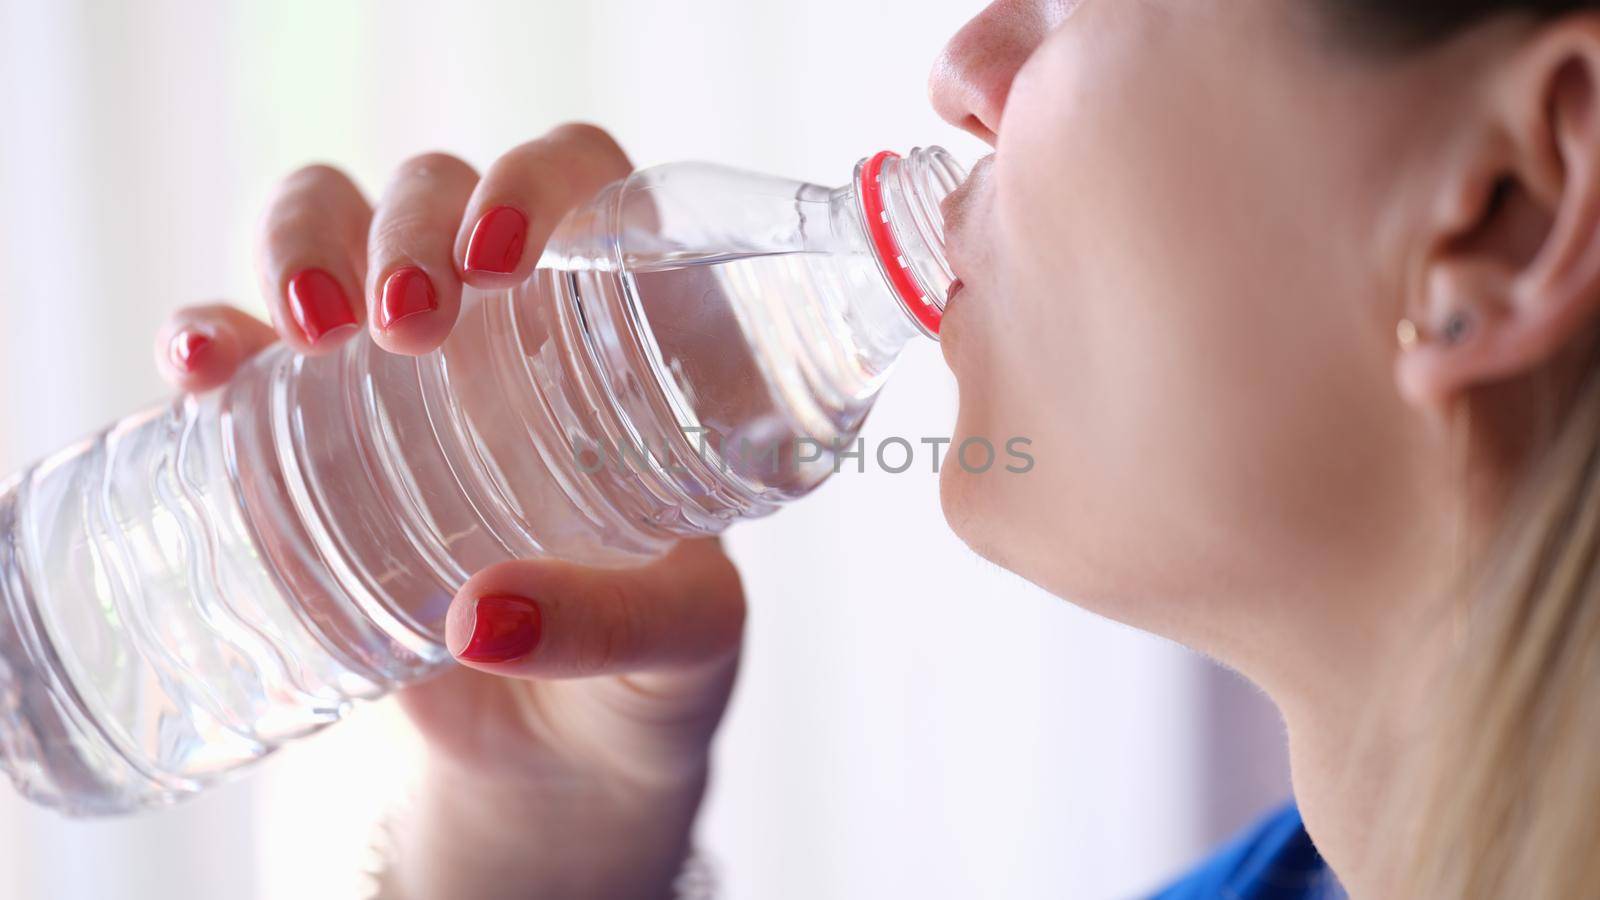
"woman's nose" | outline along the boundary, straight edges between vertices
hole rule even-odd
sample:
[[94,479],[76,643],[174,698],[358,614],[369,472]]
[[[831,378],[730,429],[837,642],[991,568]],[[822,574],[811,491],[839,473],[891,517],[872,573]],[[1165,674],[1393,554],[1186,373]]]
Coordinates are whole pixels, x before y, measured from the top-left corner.
[[994,145],[1009,92],[1017,72],[1047,36],[1082,0],[997,0],[966,24],[947,44],[931,72],[929,90],[934,109],[945,120]]

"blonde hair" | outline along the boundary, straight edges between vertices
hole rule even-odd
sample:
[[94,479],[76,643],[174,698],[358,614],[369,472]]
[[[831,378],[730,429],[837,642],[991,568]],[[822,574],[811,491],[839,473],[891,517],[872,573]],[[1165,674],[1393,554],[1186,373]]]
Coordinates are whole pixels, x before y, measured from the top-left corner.
[[1473,566],[1469,588],[1461,597],[1466,620],[1454,659],[1439,681],[1430,738],[1411,760],[1401,761],[1396,820],[1374,823],[1375,833],[1405,836],[1391,846],[1398,898],[1576,898],[1600,896],[1600,361],[1586,351],[1589,372],[1570,398],[1563,398],[1553,435],[1528,463],[1482,565]]

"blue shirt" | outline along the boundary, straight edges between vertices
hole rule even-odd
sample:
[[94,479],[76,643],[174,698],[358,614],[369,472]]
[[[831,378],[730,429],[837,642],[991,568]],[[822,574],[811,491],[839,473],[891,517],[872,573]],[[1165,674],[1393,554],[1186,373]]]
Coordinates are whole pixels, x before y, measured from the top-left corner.
[[1336,900],[1347,896],[1316,849],[1305,829],[1298,809],[1292,805],[1268,816],[1242,833],[1197,869],[1153,896],[1152,900]]

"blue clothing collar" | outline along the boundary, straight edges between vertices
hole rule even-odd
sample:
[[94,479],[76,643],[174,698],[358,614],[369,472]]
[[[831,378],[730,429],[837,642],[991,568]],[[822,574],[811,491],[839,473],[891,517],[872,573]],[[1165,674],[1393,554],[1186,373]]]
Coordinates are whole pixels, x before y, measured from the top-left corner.
[[1347,896],[1311,841],[1297,807],[1292,804],[1268,816],[1239,835],[1194,871],[1153,895],[1152,900],[1287,900],[1341,900]]

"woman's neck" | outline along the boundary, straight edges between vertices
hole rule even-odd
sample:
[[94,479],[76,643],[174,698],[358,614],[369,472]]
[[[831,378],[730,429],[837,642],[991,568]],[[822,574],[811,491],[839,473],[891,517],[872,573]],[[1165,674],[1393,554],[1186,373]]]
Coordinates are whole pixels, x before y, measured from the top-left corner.
[[1457,640],[1456,620],[1441,602],[1393,603],[1364,647],[1346,647],[1338,664],[1295,683],[1264,687],[1277,703],[1286,721],[1294,792],[1308,831],[1320,852],[1353,897],[1380,898],[1390,894],[1385,888],[1385,857],[1399,837],[1383,830],[1396,800],[1411,781],[1402,770],[1405,761],[1430,735],[1429,701]]

